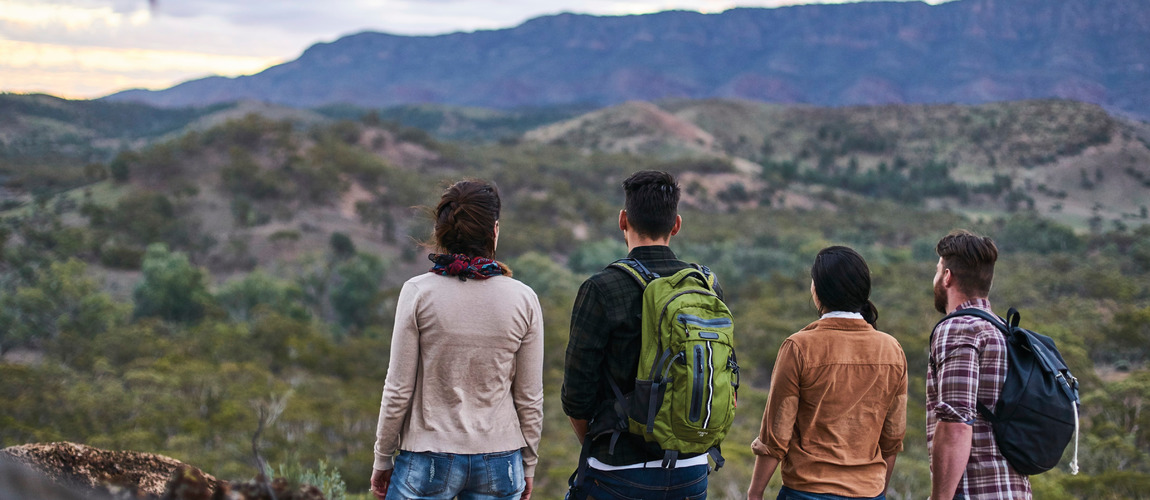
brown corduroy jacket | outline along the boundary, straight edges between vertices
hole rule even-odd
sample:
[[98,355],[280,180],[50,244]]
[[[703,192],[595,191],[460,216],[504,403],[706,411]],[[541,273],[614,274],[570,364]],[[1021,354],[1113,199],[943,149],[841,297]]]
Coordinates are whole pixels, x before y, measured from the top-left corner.
[[883,457],[900,453],[906,426],[907,373],[905,356],[898,342],[888,334],[878,331],[861,319],[825,317],[789,337],[781,346],[773,373],[770,392],[759,436],[752,445],[754,453],[779,458],[784,486],[800,491],[854,497],[875,497],[885,490],[886,464]]

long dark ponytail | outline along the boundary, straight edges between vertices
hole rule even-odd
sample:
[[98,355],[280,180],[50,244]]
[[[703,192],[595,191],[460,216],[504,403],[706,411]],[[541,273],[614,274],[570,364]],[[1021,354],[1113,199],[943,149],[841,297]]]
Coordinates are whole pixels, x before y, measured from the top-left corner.
[[828,311],[840,311],[861,313],[865,321],[873,326],[877,326],[878,312],[876,306],[870,301],[871,279],[869,268],[862,256],[852,249],[844,246],[832,246],[823,249],[817,255],[811,269],[811,278],[814,284],[815,293],[822,306]]

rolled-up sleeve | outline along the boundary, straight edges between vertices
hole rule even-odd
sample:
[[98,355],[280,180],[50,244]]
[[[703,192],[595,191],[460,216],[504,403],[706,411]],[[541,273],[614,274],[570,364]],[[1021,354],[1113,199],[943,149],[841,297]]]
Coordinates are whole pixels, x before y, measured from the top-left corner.
[[598,391],[601,378],[604,374],[603,363],[605,359],[608,337],[607,317],[601,294],[594,283],[588,279],[580,288],[573,307],[569,338],[565,354],[564,377],[562,392],[562,405],[565,414],[575,419],[590,420],[594,415],[598,406]]
[[393,456],[400,444],[400,436],[403,424],[410,410],[411,401],[414,393],[420,353],[416,305],[418,290],[415,285],[408,283],[402,287],[397,303],[395,320],[390,349],[389,363],[382,396],[374,449],[374,468],[378,470],[389,470],[393,468]]
[[543,386],[542,377],[544,350],[544,338],[542,312],[537,297],[532,295],[529,313],[530,317],[528,330],[516,354],[516,367],[512,390],[517,414],[526,446],[523,450],[524,471],[525,477],[533,477],[538,459],[538,449],[540,441],[543,421]]
[[793,436],[799,404],[800,387],[799,385],[802,366],[801,354],[792,340],[788,339],[781,345],[773,371],[770,390],[762,421],[759,435],[752,444],[752,451],[758,455],[767,455],[780,460],[786,455]]
[[936,390],[938,395],[938,403],[930,410],[935,418],[943,422],[972,423],[977,413],[977,404],[979,377],[979,355],[978,344],[970,334],[966,333],[969,329],[956,326],[953,320],[940,326],[932,346],[937,364]]

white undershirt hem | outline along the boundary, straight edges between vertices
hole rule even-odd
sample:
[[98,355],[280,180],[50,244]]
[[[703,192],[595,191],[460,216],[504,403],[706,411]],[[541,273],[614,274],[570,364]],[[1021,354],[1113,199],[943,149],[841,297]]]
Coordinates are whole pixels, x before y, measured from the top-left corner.
[[[588,459],[588,466],[594,469],[604,471],[612,471],[649,468],[658,468],[662,467],[663,460],[657,460],[641,463],[618,466],[607,465],[592,457]],[[695,457],[678,460],[673,468],[682,468],[708,464],[708,454],[702,454]]]

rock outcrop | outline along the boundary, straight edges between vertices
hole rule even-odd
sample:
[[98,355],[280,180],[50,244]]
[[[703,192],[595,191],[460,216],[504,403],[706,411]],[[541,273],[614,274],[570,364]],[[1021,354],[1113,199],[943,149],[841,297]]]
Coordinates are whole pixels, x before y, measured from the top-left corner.
[[[133,489],[143,494],[162,495],[170,478],[181,467],[190,467],[175,459],[160,455],[127,451],[109,451],[74,443],[60,443],[32,444],[10,447],[0,451],[25,464],[44,475],[53,482],[65,487],[92,490],[103,488],[118,488]],[[201,472],[212,485],[219,483],[215,478]]]
[[240,483],[221,481],[195,467],[165,456],[129,451],[108,451],[74,443],[63,442],[14,446],[0,450],[0,499],[7,500],[324,500],[323,492],[311,485],[296,486],[281,477],[271,481],[256,480]]

